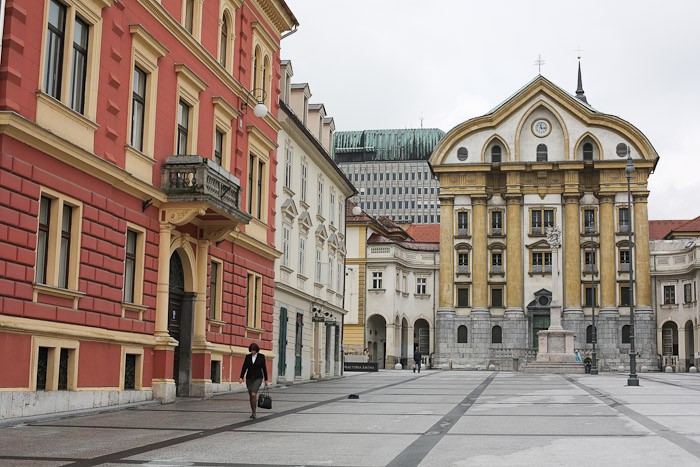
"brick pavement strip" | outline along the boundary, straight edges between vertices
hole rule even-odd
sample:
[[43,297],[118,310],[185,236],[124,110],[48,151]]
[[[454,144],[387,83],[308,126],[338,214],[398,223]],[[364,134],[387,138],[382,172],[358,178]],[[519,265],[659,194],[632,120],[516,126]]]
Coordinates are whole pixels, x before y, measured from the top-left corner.
[[[700,375],[653,374],[642,376],[640,388],[626,388],[624,375],[611,374],[570,376],[456,371],[426,371],[419,376],[405,371],[386,371],[273,389],[273,411],[262,414],[258,420],[249,420],[246,394],[236,393],[204,400],[183,399],[174,404],[33,423],[0,429],[0,465],[62,465],[83,466],[106,465],[312,465],[412,466],[479,465],[604,465],[616,460],[643,465],[700,465],[700,426],[690,419],[700,412]],[[349,393],[360,394],[360,400],[347,400]]]

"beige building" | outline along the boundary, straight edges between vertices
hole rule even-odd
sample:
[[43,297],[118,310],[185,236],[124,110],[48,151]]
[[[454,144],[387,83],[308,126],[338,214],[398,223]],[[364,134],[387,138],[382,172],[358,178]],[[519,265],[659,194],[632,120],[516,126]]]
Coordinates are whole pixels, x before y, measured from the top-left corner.
[[700,216],[690,220],[666,220],[650,222],[650,236],[652,292],[653,302],[657,317],[657,332],[658,350],[663,368],[669,366],[676,371],[687,371],[693,366],[697,367],[700,360],[698,334],[698,323],[700,319],[700,309],[697,298],[697,285],[700,280]]
[[[507,369],[534,359],[537,348],[537,332],[548,328],[553,297],[561,304],[563,327],[575,333],[575,348],[589,352],[596,337],[600,369],[612,369],[628,360],[629,338],[630,259],[628,237],[631,228],[634,240],[636,343],[639,365],[655,365],[656,343],[650,277],[647,209],[647,180],[659,157],[646,136],[624,119],[599,112],[586,102],[579,75],[579,88],[574,97],[540,75],[524,86],[517,93],[485,115],[465,121],[450,131],[435,149],[429,161],[439,180],[441,209],[439,308],[436,321],[436,361],[458,366],[495,364]],[[555,255],[545,238],[547,227],[562,229],[561,248]],[[631,180],[632,208],[630,213],[625,169],[628,150],[635,169]],[[595,311],[597,324],[593,329],[591,313]]]
[[275,300],[273,330],[273,346],[278,356],[272,375],[279,383],[288,383],[337,375],[341,374],[342,352],[341,348],[343,319],[347,312],[344,305],[345,229],[345,201],[356,190],[330,157],[334,120],[326,115],[323,104],[309,104],[311,93],[308,84],[292,84],[293,70],[290,61],[281,61],[281,91],[279,119],[281,126],[278,136],[278,161],[276,177],[276,244],[283,254],[275,262]]

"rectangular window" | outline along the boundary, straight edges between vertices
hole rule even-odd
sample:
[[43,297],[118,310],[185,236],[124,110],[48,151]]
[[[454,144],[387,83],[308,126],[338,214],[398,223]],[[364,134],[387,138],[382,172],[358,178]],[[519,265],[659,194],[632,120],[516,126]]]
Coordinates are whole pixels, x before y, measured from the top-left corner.
[[256,203],[257,211],[256,209],[258,219],[262,219],[263,193],[264,168],[264,164],[262,160],[258,159],[257,164],[257,190]]
[[304,162],[302,162],[301,167],[301,192],[300,197],[301,201],[306,202],[307,187],[308,165]]
[[247,327],[256,328],[260,328],[261,324],[262,283],[262,277],[254,274],[248,274],[247,287],[247,304],[246,315],[247,319],[246,323]]
[[138,233],[132,230],[127,230],[126,240],[125,257],[124,288],[124,302],[129,303],[134,303],[135,282],[136,270],[136,254]]
[[220,270],[221,266],[219,262],[211,261],[210,284],[210,297],[209,318],[214,320],[218,319],[220,312],[219,306],[220,306],[219,300],[220,288],[219,283],[221,271]]
[[190,106],[180,99],[178,107],[178,127],[177,150],[177,155],[186,155],[188,151],[188,138],[189,122]]
[[335,193],[331,192],[330,197],[330,201],[329,205],[330,211],[329,217],[331,225],[335,225]]
[[304,275],[305,271],[305,239],[301,237],[299,239],[299,260],[298,273],[302,275]]
[[531,230],[533,234],[539,235],[543,233],[542,226],[542,212],[538,210],[532,210],[531,213]]
[[468,274],[469,272],[469,254],[466,252],[462,252],[458,253],[458,273],[461,274]]
[[620,306],[629,307],[630,305],[630,290],[629,286],[621,286],[620,289]]
[[383,273],[380,271],[373,271],[372,274],[372,289],[383,289]]
[[503,271],[502,253],[497,253],[493,252],[491,256],[492,262],[492,272],[497,273],[502,273]]
[[629,272],[630,267],[630,263],[629,250],[620,250],[619,253],[619,268],[620,272]]
[[584,254],[584,263],[585,267],[584,271],[587,273],[594,273],[596,270],[596,251],[585,251]]
[[138,355],[134,354],[125,354],[124,377],[124,390],[136,390],[136,371],[137,359]]
[[83,114],[84,110],[86,83],[89,25],[79,18],[75,18],[73,37],[73,51],[71,77],[71,96],[70,105],[72,109],[79,113]]
[[248,174],[248,182],[247,205],[247,210],[249,214],[253,214],[253,195],[254,177],[255,157],[252,153],[249,155]]
[[675,298],[675,286],[673,285],[672,285],[663,286],[664,297],[664,301],[663,304],[674,304],[676,303]]
[[596,306],[596,301],[597,301],[595,296],[597,292],[596,291],[596,287],[585,287],[585,301],[584,306],[587,307],[591,307]]
[[222,165],[223,158],[224,134],[218,127],[215,131],[214,154],[214,162],[220,166]]
[[595,219],[595,210],[591,209],[584,209],[584,233],[588,234],[596,232]]
[[457,290],[457,307],[469,307],[469,291],[468,287],[458,287]]
[[47,272],[49,245],[50,229],[50,220],[52,200],[44,196],[41,196],[39,210],[39,225],[37,241],[37,252],[35,278],[36,282],[42,284],[47,284]]
[[324,183],[322,179],[319,179],[317,184],[318,188],[317,199],[318,212],[317,210],[318,215],[323,217],[323,202],[324,196],[323,197],[324,188]]
[[502,221],[503,211],[491,211],[491,231],[492,235],[502,235],[502,230],[503,226]]
[[554,210],[548,209],[535,209],[531,211],[531,233],[534,235],[543,235],[546,231],[545,229],[548,227],[554,227]]
[[185,29],[191,34],[193,33],[194,15],[194,0],[185,0],[184,24]]
[[64,204],[63,208],[61,226],[61,235],[60,246],[59,267],[58,286],[62,288],[68,288],[68,277],[70,270],[70,250],[71,244],[73,208]]
[[315,278],[315,282],[319,284],[321,284],[322,276],[322,253],[320,249],[316,249],[316,257]]
[[693,302],[692,285],[694,284],[688,283],[684,285],[684,303],[689,304]]
[[335,290],[333,280],[334,282],[334,277],[333,264],[334,266],[333,258],[329,256],[328,259],[328,267],[329,265],[328,274],[328,285],[329,289],[334,290]]
[[131,146],[139,151],[143,151],[143,146],[145,119],[146,91],[146,86],[147,74],[138,67],[134,67],[133,80],[132,107],[131,138]]
[[284,226],[282,232],[282,265],[288,268],[289,264],[289,249],[290,233],[290,229],[286,226]]
[[49,4],[48,29],[46,43],[45,72],[44,83],[46,93],[56,99],[61,100],[61,91],[63,60],[65,33],[66,7],[55,0],[51,0]]
[[619,232],[629,232],[630,228],[630,215],[629,208],[625,207],[623,208],[619,208],[618,212],[619,218]]
[[427,278],[422,277],[418,277],[416,280],[416,294],[423,295],[427,294]]
[[491,289],[491,306],[494,307],[502,307],[503,305],[503,289],[498,287],[495,287]]
[[292,158],[293,154],[291,145],[288,143],[285,148],[285,169],[284,182],[284,186],[291,189],[292,169]]
[[464,211],[459,211],[457,215],[457,221],[458,235],[468,235],[468,212]]

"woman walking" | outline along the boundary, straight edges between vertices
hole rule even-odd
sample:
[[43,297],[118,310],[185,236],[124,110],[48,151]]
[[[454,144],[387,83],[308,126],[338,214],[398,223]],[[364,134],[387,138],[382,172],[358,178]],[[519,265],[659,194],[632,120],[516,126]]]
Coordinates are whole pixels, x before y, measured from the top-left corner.
[[266,367],[265,356],[259,353],[259,346],[255,343],[251,343],[249,347],[249,354],[245,357],[240,376],[239,383],[242,383],[245,375],[246,380],[246,384],[249,394],[251,411],[252,411],[250,418],[256,419],[257,397],[258,391],[264,379],[266,387],[268,383],[268,376]]

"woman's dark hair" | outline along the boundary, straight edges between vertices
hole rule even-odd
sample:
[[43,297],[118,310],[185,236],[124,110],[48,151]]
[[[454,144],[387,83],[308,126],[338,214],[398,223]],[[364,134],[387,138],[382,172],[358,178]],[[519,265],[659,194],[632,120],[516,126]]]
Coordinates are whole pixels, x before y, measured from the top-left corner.
[[251,343],[248,348],[249,352],[256,351],[254,352],[258,352],[260,351],[259,347],[257,343]]

